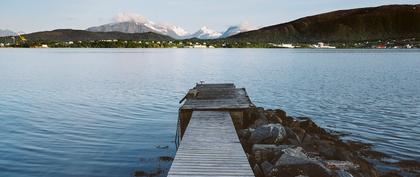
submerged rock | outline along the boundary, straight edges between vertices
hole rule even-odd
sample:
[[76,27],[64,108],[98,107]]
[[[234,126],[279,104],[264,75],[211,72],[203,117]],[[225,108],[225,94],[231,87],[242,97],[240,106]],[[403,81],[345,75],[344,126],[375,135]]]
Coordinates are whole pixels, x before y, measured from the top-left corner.
[[149,175],[149,174],[143,171],[135,171],[133,175],[136,177],[144,177]]
[[160,156],[159,159],[161,161],[172,161],[175,159],[173,157],[165,156]]
[[268,125],[263,125],[255,129],[252,133],[248,141],[253,144],[277,144],[281,142],[282,142],[286,135],[286,131],[284,127],[280,124],[266,124]]

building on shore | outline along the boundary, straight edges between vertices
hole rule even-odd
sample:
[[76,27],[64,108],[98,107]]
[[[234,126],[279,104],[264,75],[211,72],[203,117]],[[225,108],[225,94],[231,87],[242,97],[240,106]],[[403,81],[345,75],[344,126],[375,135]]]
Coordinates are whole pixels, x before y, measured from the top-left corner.
[[5,47],[4,43],[0,43],[0,47]]
[[317,48],[328,49],[333,49],[337,48],[334,46],[330,46],[322,42],[318,42],[317,44],[312,45],[313,48]]
[[294,48],[296,47],[292,44],[283,44],[285,43],[279,44],[269,43],[271,46],[279,48]]
[[207,46],[205,45],[197,44],[192,47],[194,48],[207,48]]

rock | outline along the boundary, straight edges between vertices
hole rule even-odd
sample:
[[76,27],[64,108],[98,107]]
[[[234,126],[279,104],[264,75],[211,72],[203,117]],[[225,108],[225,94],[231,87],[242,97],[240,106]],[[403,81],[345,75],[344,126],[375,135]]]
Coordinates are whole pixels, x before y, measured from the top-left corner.
[[293,139],[300,143],[301,141],[299,137],[293,130],[288,127],[285,127],[286,132],[287,136],[289,139]]
[[354,170],[359,168],[359,166],[349,161],[342,161],[332,160],[328,160],[330,161],[325,161],[325,163],[327,167],[332,169],[347,170]]
[[305,164],[316,163],[315,161],[309,158],[306,154],[302,152],[302,148],[300,147],[296,147],[298,148],[288,148],[282,151],[284,152],[284,153],[276,163],[276,166],[289,165],[298,165]]
[[280,117],[276,115],[274,115],[272,119],[273,119],[274,122],[282,124],[283,123],[283,119]]
[[303,129],[299,127],[296,127],[292,129],[298,138],[296,139],[300,142],[302,142],[303,138],[305,137],[306,131]]
[[281,145],[265,144],[255,144],[252,146],[252,150],[255,154],[256,151],[264,151],[277,152],[281,152],[282,155],[284,149],[290,148],[294,148],[297,146],[291,145]]
[[256,177],[260,177],[264,175],[260,167],[256,164],[255,166],[254,164],[253,171]]
[[256,163],[255,156],[252,154],[246,153],[248,159],[250,163],[251,164],[255,164]]
[[335,145],[334,142],[326,140],[322,140],[320,141],[319,142],[319,149],[320,155],[324,156],[328,159],[333,159],[336,153]]
[[271,174],[270,174],[273,169],[274,166],[270,163],[267,161],[263,161],[265,162],[262,162],[260,166],[261,166],[262,172],[263,172],[265,176],[271,176]]
[[264,161],[265,160],[267,160],[265,158],[264,151],[255,151],[254,154],[256,163],[260,163]]
[[329,177],[333,176],[326,171],[326,170],[319,166],[315,164],[304,164],[302,165],[290,165],[275,167],[277,171],[278,177],[293,177],[301,175],[303,176],[316,177]]
[[283,121],[283,125],[288,126],[289,126],[296,120],[294,118],[290,116],[286,116],[282,121]]
[[290,138],[289,137],[288,141],[290,144],[298,146],[301,144],[298,140]]
[[296,147],[298,148],[290,148],[283,150],[284,153],[275,164],[276,168],[278,168],[278,173],[281,174],[286,174],[283,176],[295,176],[299,175],[320,176],[330,176],[330,171],[322,165],[322,163],[315,159],[310,158],[303,152],[301,147]]
[[165,156],[160,156],[159,159],[161,161],[172,161],[175,159],[173,157]]
[[249,139],[249,138],[254,130],[255,129],[249,128],[247,129],[243,129],[238,132],[238,135],[240,139],[244,139],[245,140]]
[[270,123],[269,122],[267,119],[265,119],[261,118],[263,119],[258,119],[254,122],[254,126],[252,127],[256,128]]
[[285,111],[280,109],[276,109],[275,112],[276,116],[282,120],[282,121],[286,119],[286,112]]
[[311,134],[305,134],[305,135],[302,141],[301,145],[305,150],[308,153],[319,155],[319,141],[316,137]]
[[312,136],[310,134],[306,134],[303,139],[302,142],[302,144],[306,145],[310,145],[314,143]]
[[143,171],[135,171],[133,175],[136,177],[143,177],[148,176],[148,173],[147,173]]
[[255,158],[256,163],[262,163],[264,161],[269,161],[273,160],[274,156],[275,158],[275,153],[271,151],[258,150],[254,152]]
[[350,173],[344,170],[340,170],[336,171],[336,172],[338,176],[339,177],[352,177],[354,176]]
[[299,121],[299,126],[305,130],[307,131],[305,132],[312,133],[324,134],[326,133],[325,130],[317,126],[310,118],[304,117],[298,117]]
[[248,142],[254,144],[277,144],[281,142],[282,142],[286,135],[286,131],[284,127],[280,124],[266,124],[268,125],[263,125],[255,129],[252,133],[250,137]]

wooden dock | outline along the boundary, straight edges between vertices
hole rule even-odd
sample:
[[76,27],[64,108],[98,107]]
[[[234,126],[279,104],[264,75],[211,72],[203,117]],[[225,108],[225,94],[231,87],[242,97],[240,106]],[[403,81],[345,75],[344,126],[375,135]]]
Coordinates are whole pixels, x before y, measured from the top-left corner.
[[187,95],[185,103],[180,109],[180,130],[179,134],[182,138],[176,155],[168,175],[170,177],[191,176],[198,177],[221,176],[234,176],[249,177],[254,175],[236,132],[235,125],[240,127],[240,121],[245,111],[253,106],[245,90],[246,89],[238,89],[232,84],[198,84],[195,88],[190,90]]

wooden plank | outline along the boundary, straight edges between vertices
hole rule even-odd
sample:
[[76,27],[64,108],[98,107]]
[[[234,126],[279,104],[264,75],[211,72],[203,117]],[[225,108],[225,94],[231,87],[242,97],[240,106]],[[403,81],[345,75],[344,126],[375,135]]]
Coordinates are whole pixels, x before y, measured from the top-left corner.
[[229,109],[243,109],[247,108],[254,107],[247,94],[245,89],[241,88],[237,89],[238,88],[213,88],[209,89],[199,89],[196,96],[188,98],[185,102],[181,109],[197,110],[224,109],[224,110]]
[[245,153],[241,145],[237,135],[231,118],[229,112],[215,111],[194,111],[189,124],[180,145],[168,175],[170,177],[178,177],[182,176],[195,177],[220,176],[230,177],[234,176],[249,177],[254,176],[253,172],[250,166]]
[[198,89],[202,89],[211,88],[209,89],[220,88],[218,89],[223,88],[228,88],[232,89],[236,87],[233,83],[224,83],[220,84],[197,84],[195,88]]

